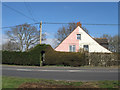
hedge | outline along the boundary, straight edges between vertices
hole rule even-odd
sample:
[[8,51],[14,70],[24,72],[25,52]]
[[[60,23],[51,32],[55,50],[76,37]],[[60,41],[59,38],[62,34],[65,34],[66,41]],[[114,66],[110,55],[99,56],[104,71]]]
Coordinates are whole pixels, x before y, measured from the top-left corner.
[[27,52],[19,52],[11,51],[13,52],[7,51],[2,51],[2,63],[4,64],[8,64],[23,65],[38,65],[36,66],[40,65],[40,57],[41,59],[40,55],[41,51],[45,51],[45,58],[44,65],[58,65],[73,66],[78,66],[85,65],[89,62],[85,60],[85,55],[84,53],[76,52],[60,52],[54,51],[54,49],[49,45],[41,44],[43,45],[38,45],[34,48],[30,50]]
[[118,58],[119,54],[117,53],[89,53],[88,56],[90,63],[91,66],[116,66],[120,65],[120,60]]
[[44,51],[46,47],[50,45],[41,44],[43,45],[38,45],[34,48],[30,50],[27,52],[23,52],[9,51],[2,51],[2,63],[4,64],[8,64],[23,65],[39,65],[40,63],[40,53],[43,49]]
[[48,50],[47,48],[47,52],[45,54],[45,64],[50,65],[57,65],[72,66],[82,66],[87,64],[89,62],[86,62],[85,58],[85,54],[84,53],[76,52],[62,52],[54,51],[50,46]]

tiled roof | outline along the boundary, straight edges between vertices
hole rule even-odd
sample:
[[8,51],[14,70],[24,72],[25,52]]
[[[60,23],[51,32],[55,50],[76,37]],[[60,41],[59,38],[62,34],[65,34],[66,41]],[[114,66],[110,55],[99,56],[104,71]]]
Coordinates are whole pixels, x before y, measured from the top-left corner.
[[107,44],[108,43],[108,39],[104,38],[95,38],[93,39],[99,43],[100,44],[104,44],[102,43],[106,44],[105,43]]

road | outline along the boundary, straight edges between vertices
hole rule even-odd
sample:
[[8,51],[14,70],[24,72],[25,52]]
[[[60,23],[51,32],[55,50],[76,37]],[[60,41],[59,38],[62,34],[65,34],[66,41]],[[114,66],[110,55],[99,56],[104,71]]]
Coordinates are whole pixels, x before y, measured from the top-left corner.
[[117,69],[113,68],[115,69],[107,68],[95,68],[97,69],[93,68],[79,68],[63,67],[33,67],[11,66],[3,65],[2,68],[2,75],[5,76],[13,76],[17,77],[32,78],[46,79],[61,80],[65,80],[86,81],[104,80],[118,80],[118,69],[116,68]]

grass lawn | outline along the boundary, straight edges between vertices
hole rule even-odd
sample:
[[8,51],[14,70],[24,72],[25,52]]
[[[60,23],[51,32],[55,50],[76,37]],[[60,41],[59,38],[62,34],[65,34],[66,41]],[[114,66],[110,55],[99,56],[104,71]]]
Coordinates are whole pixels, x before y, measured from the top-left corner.
[[27,82],[32,83],[40,83],[49,84],[56,85],[54,84],[59,85],[71,85],[75,86],[80,85],[83,83],[81,82],[75,82],[61,81],[52,80],[38,79],[25,78],[15,77],[11,77],[3,76],[2,79],[2,88],[17,88],[22,84]]
[[25,78],[11,77],[3,76],[2,79],[2,88],[17,88],[21,86],[24,87],[22,86],[26,87],[25,86],[29,88],[29,87],[34,88],[31,86],[35,86],[39,88],[41,86],[39,85],[44,85],[44,87],[48,86],[49,87],[52,85],[58,87],[58,86],[63,87],[61,86],[65,87],[68,86],[70,87],[85,88],[89,87],[87,88],[118,88],[119,85],[120,87],[120,81],[118,84],[118,81],[93,81],[85,82],[79,81],[81,82],[75,81],[59,81],[53,80],[37,79]]

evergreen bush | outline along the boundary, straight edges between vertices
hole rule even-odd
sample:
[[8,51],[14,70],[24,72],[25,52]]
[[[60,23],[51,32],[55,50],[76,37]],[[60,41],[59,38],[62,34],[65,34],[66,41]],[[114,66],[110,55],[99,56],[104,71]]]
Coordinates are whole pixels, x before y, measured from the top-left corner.
[[83,53],[77,52],[60,52],[54,51],[54,50],[50,45],[40,44],[42,45],[37,45],[37,46],[31,49],[27,52],[23,52],[9,51],[2,51],[2,63],[5,64],[23,65],[34,65],[39,66],[40,64],[40,54],[43,50],[45,53],[45,58],[44,65],[57,65],[72,66],[78,66],[85,65],[85,60],[84,56],[85,57]]

